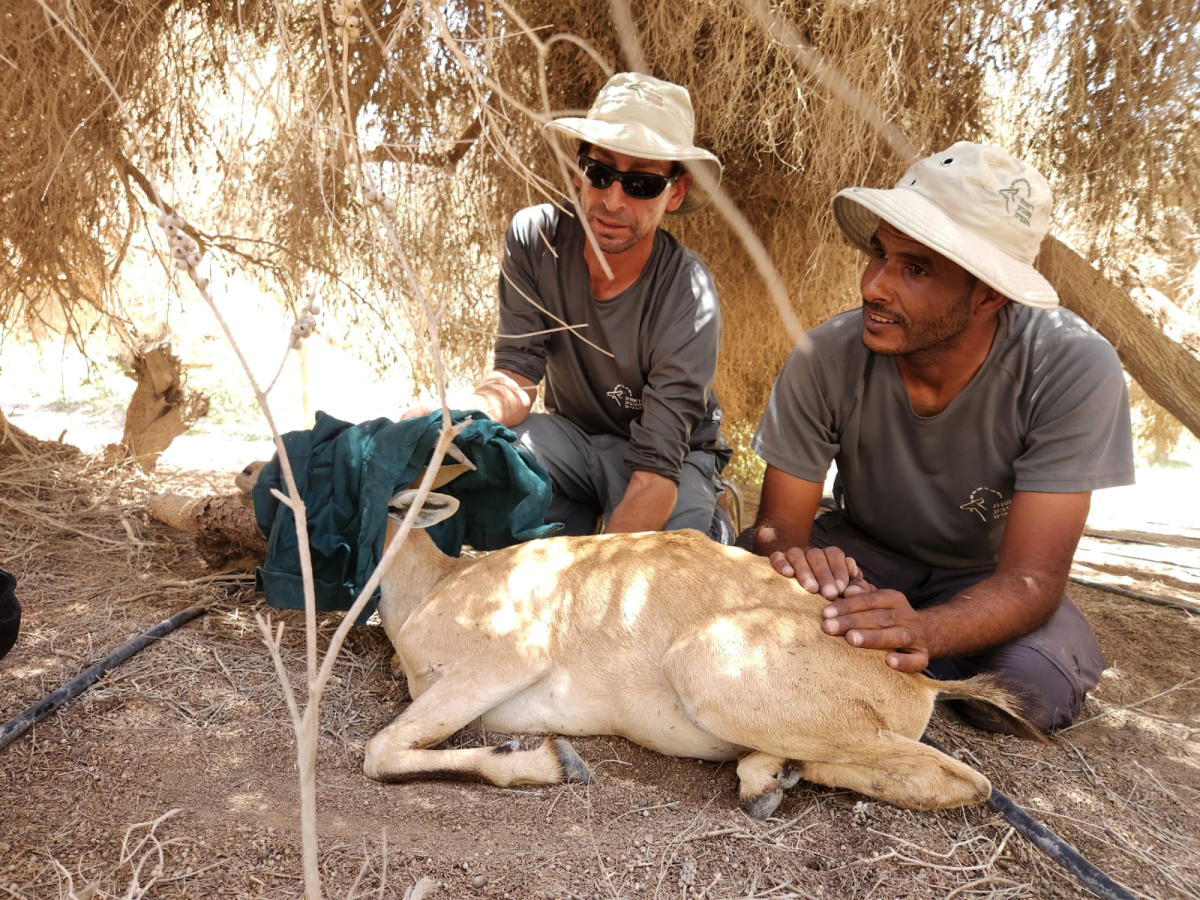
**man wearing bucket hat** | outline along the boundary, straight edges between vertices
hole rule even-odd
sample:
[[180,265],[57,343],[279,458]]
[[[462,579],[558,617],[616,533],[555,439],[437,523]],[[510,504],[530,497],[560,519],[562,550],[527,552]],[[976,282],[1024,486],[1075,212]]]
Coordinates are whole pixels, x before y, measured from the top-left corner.
[[[711,187],[720,182],[721,164],[713,154],[694,145],[694,115],[687,89],[650,76],[621,72],[609,80],[584,118],[558,118],[544,129],[556,153],[574,169],[580,204],[571,212],[549,203],[519,211],[507,231],[499,286],[500,318],[493,372],[476,387],[469,404],[516,430],[520,441],[549,472],[555,494],[546,520],[563,522],[567,534],[593,533],[601,519],[609,532],[693,528],[732,540],[715,510],[719,473],[731,454],[720,433],[721,408],[712,387],[721,332],[721,316],[712,276],[699,259],[659,226],[665,214],[687,214],[704,207],[708,198],[692,184],[697,170]],[[545,379],[545,414],[529,414],[538,386]]]
[[[793,350],[777,379],[752,444],[767,464],[759,513],[751,537],[755,552],[769,556],[776,570],[831,601],[823,611],[823,630],[858,647],[885,651],[888,666],[947,678],[992,673],[1025,696],[1029,718],[1045,731],[1071,723],[1106,664],[1085,617],[1063,593],[1093,490],[1134,481],[1129,407],[1123,374],[1113,347],[1075,315],[1059,308],[1055,290],[1032,266],[1049,225],[1051,191],[1039,172],[997,148],[962,142],[914,164],[892,190],[852,188],[836,194],[833,215],[850,242],[870,257],[861,277],[862,308],[836,316],[809,332],[811,346]],[[836,462],[835,509],[815,519],[830,461]],[[986,729],[1004,730],[1002,724],[975,710],[962,709],[965,718]]]

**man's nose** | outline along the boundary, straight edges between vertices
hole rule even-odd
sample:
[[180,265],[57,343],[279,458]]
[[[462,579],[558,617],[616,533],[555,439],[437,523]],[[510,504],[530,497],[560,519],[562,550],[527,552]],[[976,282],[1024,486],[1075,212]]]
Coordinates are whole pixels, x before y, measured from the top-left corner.
[[884,260],[872,259],[867,265],[862,274],[860,285],[861,293],[864,299],[886,301],[892,299],[894,295],[894,284],[895,274]]
[[614,180],[608,187],[599,192],[601,201],[607,210],[616,210],[621,208],[626,205],[627,198],[623,187],[619,181]]

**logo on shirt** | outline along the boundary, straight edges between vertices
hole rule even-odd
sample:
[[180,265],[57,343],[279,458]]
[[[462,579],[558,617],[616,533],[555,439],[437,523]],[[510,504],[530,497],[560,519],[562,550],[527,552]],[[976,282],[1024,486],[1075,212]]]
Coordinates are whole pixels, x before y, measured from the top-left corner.
[[619,408],[638,411],[642,410],[642,403],[640,398],[634,396],[632,390],[625,385],[619,384],[612,390],[607,392],[606,396],[614,400]]
[[971,494],[967,503],[960,505],[959,509],[977,514],[983,522],[995,521],[1006,517],[1012,502],[1010,498],[1006,499],[1000,492],[986,487],[978,487]]

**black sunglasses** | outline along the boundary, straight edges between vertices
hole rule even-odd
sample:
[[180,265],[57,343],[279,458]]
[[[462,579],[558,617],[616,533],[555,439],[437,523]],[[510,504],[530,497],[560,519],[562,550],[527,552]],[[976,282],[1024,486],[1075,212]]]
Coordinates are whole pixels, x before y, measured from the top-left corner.
[[656,198],[670,185],[678,179],[678,174],[667,176],[652,173],[638,172],[621,172],[590,157],[580,156],[578,160],[579,170],[590,185],[597,190],[605,190],[615,181],[619,182],[625,194],[633,199],[646,200]]

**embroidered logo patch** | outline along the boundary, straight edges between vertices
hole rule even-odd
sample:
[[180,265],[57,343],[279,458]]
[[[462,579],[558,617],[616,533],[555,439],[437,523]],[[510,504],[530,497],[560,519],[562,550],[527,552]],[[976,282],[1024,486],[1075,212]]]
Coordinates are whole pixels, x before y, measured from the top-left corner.
[[640,398],[634,396],[630,388],[619,383],[613,390],[607,392],[606,396],[612,399],[616,402],[617,406],[623,409],[639,411],[643,408]]
[[1032,190],[1029,182],[1023,178],[1017,178],[1006,188],[1001,188],[999,192],[1005,198],[1006,212],[1012,215],[1019,221],[1028,226],[1030,225],[1034,207],[1030,199]]
[[967,503],[960,505],[959,509],[977,514],[984,523],[1004,518],[1008,514],[1011,504],[1011,498],[1004,498],[1000,492],[984,487],[978,487],[972,493]]

